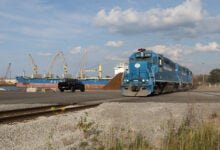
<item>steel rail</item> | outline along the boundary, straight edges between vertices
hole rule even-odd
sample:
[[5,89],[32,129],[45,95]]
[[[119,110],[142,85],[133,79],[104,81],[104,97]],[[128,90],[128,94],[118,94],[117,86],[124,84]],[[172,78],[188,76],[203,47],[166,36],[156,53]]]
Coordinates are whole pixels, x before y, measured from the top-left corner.
[[59,113],[64,113],[73,111],[77,111],[91,108],[95,107],[101,104],[102,103],[95,103],[97,104],[82,105],[80,106],[68,105],[69,107],[66,106],[57,108],[53,107],[55,108],[45,110],[37,111],[32,112],[31,108],[28,108],[29,112],[27,110],[26,113],[17,114],[9,115],[1,117],[0,118],[0,124],[5,123],[19,122],[22,121],[35,118],[40,116],[55,115]]
[[[32,111],[32,112],[34,111],[38,112],[37,111],[47,110],[63,107],[67,106],[69,105],[60,104],[56,104],[54,105],[41,106],[33,107],[23,108],[15,109],[0,111],[0,118],[4,117],[5,116],[9,116],[15,114],[19,114],[26,113]],[[77,103],[74,103],[70,105],[74,105]]]

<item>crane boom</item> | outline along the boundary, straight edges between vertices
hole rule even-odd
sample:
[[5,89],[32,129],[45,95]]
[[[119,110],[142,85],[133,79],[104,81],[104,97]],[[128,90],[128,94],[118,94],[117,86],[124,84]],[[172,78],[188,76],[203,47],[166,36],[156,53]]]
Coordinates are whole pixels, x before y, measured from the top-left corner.
[[50,65],[47,75],[47,77],[52,77],[52,70],[57,59],[60,54],[61,53],[57,52],[54,57]]
[[84,68],[85,62],[87,55],[88,52],[87,49],[83,55],[82,60],[80,67],[79,76],[80,80],[81,79],[85,77],[85,73]]
[[78,78],[82,79],[85,78],[85,72],[97,72],[98,74],[98,78],[102,78],[102,65],[99,65],[97,69],[88,70],[84,70],[85,62],[87,55],[88,51],[86,49],[84,55],[83,53],[82,61],[80,67],[80,69],[79,73]]
[[35,75],[36,74],[38,73],[38,68],[34,61],[32,56],[31,55],[30,53],[29,56],[33,69]]
[[62,57],[62,61],[63,65],[64,74],[67,74],[68,70],[68,67],[65,59],[64,54],[65,53],[61,52],[60,53]]
[[97,72],[98,74],[98,78],[102,78],[102,65],[100,64],[97,69],[89,70],[84,70],[84,72]]
[[4,79],[6,79],[9,73],[11,67],[11,63],[9,63],[7,68],[6,71],[5,76],[4,74]]
[[57,52],[52,60],[52,61],[48,70],[48,72],[46,76],[46,77],[51,78],[52,76],[52,71],[55,63],[58,57],[61,56],[62,60],[63,67],[64,73],[64,78],[72,76],[71,75],[66,73],[68,73],[68,66],[65,59],[64,54],[63,52]]

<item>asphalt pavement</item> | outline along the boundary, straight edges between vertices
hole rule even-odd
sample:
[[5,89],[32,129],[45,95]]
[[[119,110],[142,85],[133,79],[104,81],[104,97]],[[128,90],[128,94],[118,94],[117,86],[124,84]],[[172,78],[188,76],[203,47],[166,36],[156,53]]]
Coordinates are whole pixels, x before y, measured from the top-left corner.
[[122,96],[119,90],[115,90],[107,91],[103,90],[97,91],[89,91],[83,92],[77,91],[73,93],[69,91],[65,92],[43,92],[29,93],[22,91],[8,91],[0,92],[0,105],[3,104],[67,104],[78,103],[105,102],[132,102],[136,103],[145,102],[150,102],[179,103],[220,103],[220,89],[197,89],[195,90],[190,90],[190,91],[170,93],[145,97],[126,97]]

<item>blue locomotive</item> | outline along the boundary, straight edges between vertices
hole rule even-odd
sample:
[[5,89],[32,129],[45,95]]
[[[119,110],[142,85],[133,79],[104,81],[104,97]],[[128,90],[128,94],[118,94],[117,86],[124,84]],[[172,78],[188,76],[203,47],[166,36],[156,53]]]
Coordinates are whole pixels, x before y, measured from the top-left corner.
[[151,94],[158,94],[180,90],[184,90],[188,89],[192,87],[192,73],[189,69],[178,64],[160,54],[158,54],[152,51],[147,51],[144,49],[138,49],[138,52],[133,53],[129,58],[129,62],[128,69],[124,73],[121,88],[122,95],[127,96],[147,96]]

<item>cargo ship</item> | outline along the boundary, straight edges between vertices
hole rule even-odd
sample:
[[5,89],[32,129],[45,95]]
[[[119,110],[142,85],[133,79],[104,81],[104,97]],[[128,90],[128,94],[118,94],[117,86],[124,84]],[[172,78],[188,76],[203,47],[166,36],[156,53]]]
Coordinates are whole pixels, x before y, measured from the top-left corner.
[[[22,76],[17,76],[16,79],[17,81],[16,86],[18,87],[37,88],[58,88],[58,83],[63,81],[67,78],[72,78],[72,74],[68,74],[68,67],[66,62],[64,56],[63,52],[59,52],[57,53],[56,53],[53,59],[48,72],[43,78],[41,74],[38,74],[38,68],[33,59],[30,53],[29,56],[33,69],[34,72],[31,77],[27,77],[24,71]],[[102,65],[99,65],[98,68],[91,70],[85,70],[84,67],[87,52],[87,50],[83,56],[82,62],[80,68],[77,79],[79,79],[84,84],[86,89],[101,89],[113,78],[109,77],[103,78],[102,75]],[[55,63],[55,62],[59,56],[61,56],[63,65],[64,73],[62,78],[56,77],[52,74],[52,70]],[[96,77],[90,77],[86,76],[86,73],[89,72],[97,73],[99,75]],[[118,68],[117,66],[115,69]]]
[[[26,75],[16,77],[17,82],[16,85],[18,87],[37,88],[58,88],[58,83],[64,81],[65,78],[71,78],[71,76],[69,75],[64,76],[64,78],[57,78],[51,77],[51,78],[47,76],[48,77],[43,77],[40,75],[39,75],[36,74],[31,77],[24,76]],[[86,89],[102,89],[105,85],[109,83],[109,81],[113,78],[109,77],[103,78],[101,74],[102,70],[100,65],[98,69],[97,68],[98,76],[99,77],[86,77],[85,74],[88,70],[81,70],[77,78],[78,79],[84,84]],[[121,63],[114,68],[115,72],[115,75],[122,72],[127,68],[127,64]],[[92,71],[90,70],[89,70],[90,72]]]
[[[48,73],[44,75],[44,77],[43,78],[41,74],[38,74],[38,68],[33,59],[30,53],[29,56],[33,69],[34,72],[31,77],[27,77],[25,74],[25,72],[24,71],[22,76],[20,76],[16,77],[17,82],[16,85],[18,87],[37,88],[58,88],[58,83],[63,81],[67,78],[72,78],[72,74],[68,74],[68,68],[63,52],[57,52],[54,57],[51,63]],[[81,80],[84,85],[85,83],[85,88],[88,89],[100,89],[104,87],[111,79],[112,78],[102,78],[102,67],[100,64],[97,69],[91,70],[85,70],[84,67],[84,61],[87,53],[85,53],[83,58],[83,62],[81,64],[80,71],[78,76],[77,79]],[[63,65],[64,73],[62,78],[56,77],[52,74],[52,70],[55,63],[55,62],[59,56],[61,56]],[[85,74],[87,72],[94,72],[98,73],[98,77],[87,78]]]
[[[26,75],[16,77],[17,82],[16,85],[18,87],[37,88],[58,88],[58,84],[59,82],[63,82],[66,78],[72,78],[72,75],[70,74],[63,74],[63,76],[62,78],[56,77],[55,78],[53,74],[48,74],[44,76],[43,78],[41,74],[34,74],[30,77],[24,76]],[[88,89],[101,89],[112,79],[110,78],[103,78],[101,72],[102,74],[102,70],[100,65],[99,68],[99,70],[80,70],[79,74],[77,78],[78,80],[82,81],[83,84],[85,84],[85,88]],[[98,77],[89,77],[85,75],[85,71],[86,73],[87,71],[91,71],[98,72]]]
[[[17,81],[16,86],[19,87],[36,88],[58,88],[58,83],[64,81],[64,78],[35,78],[19,76],[17,77],[16,78]],[[86,89],[101,89],[112,79],[110,78],[104,78],[100,79],[96,78],[87,78],[82,79],[78,79],[81,80],[83,84],[85,84]]]

